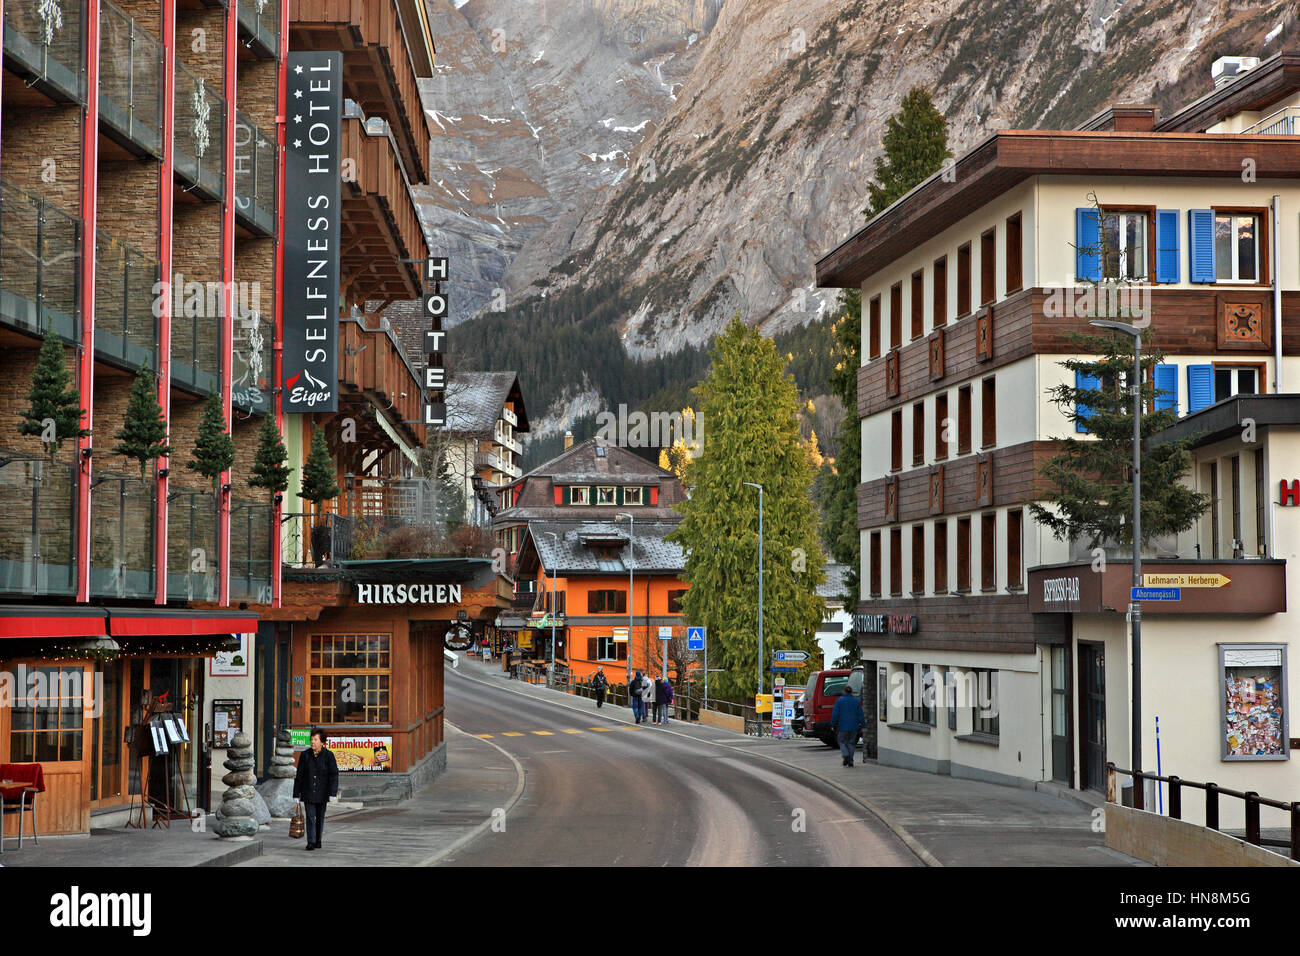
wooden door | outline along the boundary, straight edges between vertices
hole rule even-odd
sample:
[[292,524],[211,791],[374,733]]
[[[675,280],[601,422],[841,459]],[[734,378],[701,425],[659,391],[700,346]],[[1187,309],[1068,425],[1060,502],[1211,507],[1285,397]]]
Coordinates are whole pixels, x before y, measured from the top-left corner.
[[1104,647],[1099,644],[1079,642],[1079,704],[1080,778],[1082,788],[1105,793],[1106,729]]
[[[35,799],[37,832],[44,834],[89,833],[90,823],[90,801],[91,725],[95,703],[90,664],[67,662],[56,665],[28,663],[26,674],[32,678],[16,689],[14,707],[4,709],[0,731],[7,740],[7,762],[39,762],[43,766],[45,791]],[[17,836],[18,817],[5,817],[5,834]],[[26,832],[31,833],[29,820]]]

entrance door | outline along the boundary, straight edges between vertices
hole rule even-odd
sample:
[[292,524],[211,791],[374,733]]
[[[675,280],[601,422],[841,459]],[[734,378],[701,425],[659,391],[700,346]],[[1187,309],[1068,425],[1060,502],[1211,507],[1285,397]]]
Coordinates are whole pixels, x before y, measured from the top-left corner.
[[1106,733],[1104,646],[1100,644],[1079,642],[1079,675],[1080,779],[1082,788],[1105,792]]
[[[95,706],[92,692],[92,670],[88,664],[67,662],[56,664],[27,664],[35,678],[19,691],[12,707],[6,708],[8,719],[0,727],[8,736],[8,760],[15,763],[38,762],[42,764],[46,791],[36,798],[36,831],[42,834],[89,833],[90,824],[90,743],[87,739]],[[18,816],[6,816],[3,822],[7,833],[17,835]]]
[[1071,708],[1070,667],[1069,647],[1065,645],[1055,645],[1050,648],[1052,691],[1051,727],[1052,755],[1052,779],[1073,787],[1072,738],[1069,725]]

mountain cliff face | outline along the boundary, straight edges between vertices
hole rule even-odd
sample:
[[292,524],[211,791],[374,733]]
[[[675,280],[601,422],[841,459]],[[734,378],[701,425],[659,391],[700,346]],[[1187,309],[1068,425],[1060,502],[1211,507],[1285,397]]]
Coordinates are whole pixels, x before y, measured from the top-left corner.
[[[909,88],[924,85],[949,120],[950,147],[957,156],[998,128],[1071,128],[1115,100],[1155,102],[1167,110],[1211,89],[1212,59],[1227,54],[1266,56],[1294,42],[1295,5],[1289,0],[1170,0],[1142,5],[1107,0],[605,0],[555,0],[541,5],[508,0],[471,0],[456,11],[436,0],[440,76],[424,90],[429,107],[461,116],[433,146],[448,168],[445,183],[431,188],[431,221],[502,294],[474,323],[547,315],[559,325],[589,312],[594,297],[631,357],[650,360],[708,340],[735,312],[770,334],[811,320],[833,304],[833,295],[813,288],[814,261],[859,227],[883,125]],[[505,53],[491,53],[491,30],[499,24],[516,40]],[[509,120],[485,133],[466,118],[481,113]],[[470,358],[484,365],[494,362],[488,349]],[[501,197],[500,214],[481,198]],[[626,397],[601,395],[607,405]]]

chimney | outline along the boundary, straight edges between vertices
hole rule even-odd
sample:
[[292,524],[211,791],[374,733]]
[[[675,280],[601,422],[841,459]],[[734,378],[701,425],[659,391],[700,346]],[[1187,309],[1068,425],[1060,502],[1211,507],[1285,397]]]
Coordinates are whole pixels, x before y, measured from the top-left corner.
[[573,445],[573,435],[570,430],[566,430],[564,438],[564,447],[567,452]]
[[1216,89],[1228,84],[1244,73],[1258,66],[1260,61],[1258,57],[1234,56],[1226,56],[1216,59],[1212,65],[1212,75]]

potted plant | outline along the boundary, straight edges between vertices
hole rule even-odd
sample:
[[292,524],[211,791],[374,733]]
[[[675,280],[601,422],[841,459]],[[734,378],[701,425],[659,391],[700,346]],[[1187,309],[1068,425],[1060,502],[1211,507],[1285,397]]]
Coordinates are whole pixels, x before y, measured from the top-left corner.
[[[337,469],[326,444],[323,430],[317,429],[313,434],[309,454],[303,468],[300,496],[314,504],[317,517],[321,515],[320,508],[322,503],[337,496],[340,490],[336,482]],[[313,560],[318,567],[331,559],[335,551],[333,524],[327,520],[323,522],[313,521],[311,529],[311,545]]]

